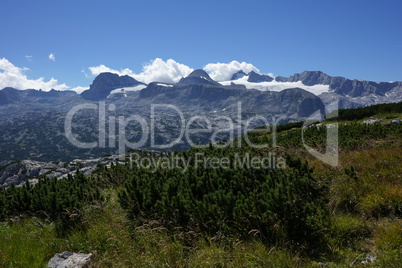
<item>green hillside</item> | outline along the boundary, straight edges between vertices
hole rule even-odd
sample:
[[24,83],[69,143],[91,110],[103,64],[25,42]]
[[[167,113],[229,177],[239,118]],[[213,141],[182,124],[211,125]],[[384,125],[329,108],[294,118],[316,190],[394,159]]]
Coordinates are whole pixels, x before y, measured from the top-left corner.
[[[47,262],[55,253],[66,251],[93,253],[95,267],[142,267],[146,266],[169,267],[323,267],[359,266],[368,255],[377,257],[368,267],[400,267],[402,257],[402,124],[394,121],[402,118],[402,102],[339,111],[336,120],[326,121],[302,129],[303,122],[279,126],[277,136],[261,128],[248,134],[249,141],[256,145],[268,144],[268,147],[258,149],[247,144],[245,136],[220,149],[211,144],[202,149],[193,148],[185,152],[153,153],[133,150],[125,165],[100,166],[97,173],[87,178],[78,173],[64,180],[41,179],[38,184],[0,189],[0,267],[45,267]],[[325,153],[327,127],[338,126],[339,136],[339,165],[333,167],[315,158],[303,147],[302,130],[305,144]],[[365,124],[370,118],[382,120],[377,123]]]

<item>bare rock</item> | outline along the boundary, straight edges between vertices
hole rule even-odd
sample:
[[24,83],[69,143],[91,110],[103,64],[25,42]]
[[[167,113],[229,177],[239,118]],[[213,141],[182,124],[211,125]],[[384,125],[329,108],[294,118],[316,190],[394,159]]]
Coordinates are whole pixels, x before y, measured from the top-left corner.
[[55,255],[48,263],[48,267],[51,268],[83,268],[90,267],[90,265],[92,258],[92,254],[76,253],[66,251],[64,252],[55,254]]
[[377,257],[371,255],[367,255],[361,262],[361,264],[367,264],[372,263],[376,261]]
[[384,120],[378,119],[371,119],[363,121],[364,124],[372,125],[378,123],[382,122]]

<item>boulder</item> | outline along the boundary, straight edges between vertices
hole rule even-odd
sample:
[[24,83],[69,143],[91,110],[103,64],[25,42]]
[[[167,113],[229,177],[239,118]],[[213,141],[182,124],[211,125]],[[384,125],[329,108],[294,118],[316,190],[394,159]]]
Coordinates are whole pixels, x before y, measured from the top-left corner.
[[90,265],[92,258],[92,254],[76,253],[66,251],[64,252],[55,254],[55,255],[48,263],[48,267],[51,268],[81,268],[90,267]]
[[367,264],[372,263],[376,261],[377,257],[371,255],[367,255],[361,262],[361,264]]

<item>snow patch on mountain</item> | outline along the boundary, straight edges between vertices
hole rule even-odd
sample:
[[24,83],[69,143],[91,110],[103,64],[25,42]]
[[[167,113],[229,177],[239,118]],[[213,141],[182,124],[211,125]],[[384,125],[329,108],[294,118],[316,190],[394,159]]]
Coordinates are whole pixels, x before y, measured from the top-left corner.
[[320,84],[312,86],[307,86],[300,82],[279,82],[274,80],[270,82],[263,82],[255,83],[247,81],[248,76],[244,76],[236,80],[233,80],[221,82],[222,85],[231,85],[231,83],[244,85],[248,89],[254,89],[262,91],[276,91],[278,92],[290,88],[301,88],[314,94],[318,96],[319,95],[326,92],[329,92],[329,85],[322,85]]
[[111,91],[109,95],[121,93],[123,94],[127,92],[138,91],[139,91],[146,87],[146,85],[140,84],[142,85],[138,85],[133,87],[128,87],[118,88]]
[[158,86],[167,87],[172,87],[175,85],[162,83],[157,83]]

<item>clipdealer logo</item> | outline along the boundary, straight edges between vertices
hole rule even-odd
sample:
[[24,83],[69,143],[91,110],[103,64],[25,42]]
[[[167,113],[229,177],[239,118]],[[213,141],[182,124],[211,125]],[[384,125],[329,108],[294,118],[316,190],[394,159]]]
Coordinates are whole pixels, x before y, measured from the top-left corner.
[[[271,147],[276,147],[277,132],[276,127],[286,118],[282,116],[267,118],[261,115],[257,115],[244,120],[242,117],[242,102],[237,102],[237,113],[234,119],[225,115],[210,117],[197,115],[186,119],[182,111],[176,106],[169,104],[151,104],[149,120],[139,115],[121,116],[108,115],[108,112],[112,113],[116,112],[116,106],[113,104],[106,105],[104,101],[97,103],[86,103],[75,106],[67,113],[64,124],[65,134],[70,143],[79,148],[85,149],[89,149],[97,147],[102,148],[114,148],[118,147],[118,153],[123,156],[126,152],[127,148],[134,149],[142,148],[146,146],[149,149],[170,149],[179,143],[186,142],[189,146],[197,148],[205,148],[208,144],[200,145],[193,141],[197,134],[211,134],[210,139],[212,146],[219,148],[230,146],[242,147],[242,140],[244,140],[252,148],[260,149]],[[311,124],[312,120],[321,119],[323,116],[319,110],[306,120],[302,128],[301,134],[303,146],[312,155],[318,159],[332,166],[338,166],[338,125],[336,122],[327,128],[326,153],[321,153],[307,145],[304,138],[304,131]],[[78,112],[84,110],[90,110],[97,111],[98,117],[98,137],[97,141],[87,142],[80,141],[73,132],[73,125],[74,117]],[[163,144],[157,144],[156,139],[157,132],[156,121],[161,119],[163,114],[162,109],[167,109],[176,114],[180,122],[177,133],[172,133],[174,136],[170,142]],[[254,132],[269,132],[272,136],[272,144],[254,144],[249,138],[248,134],[251,130]],[[126,133],[128,125],[132,122],[139,125],[141,137],[137,142],[128,141]],[[229,143],[219,143],[219,134],[226,133],[233,142]],[[264,122],[265,128],[255,130],[251,128],[252,122]],[[226,122],[225,127],[217,129],[212,127],[213,123],[218,121],[222,121]],[[194,128],[194,123],[201,123],[206,127],[202,128]],[[239,137],[243,135],[243,139],[238,139],[234,140],[235,136]]]

